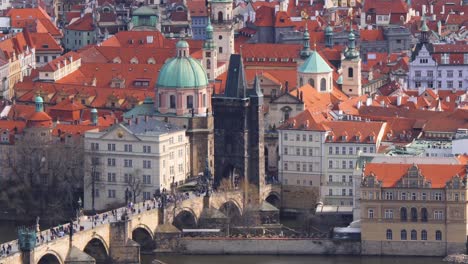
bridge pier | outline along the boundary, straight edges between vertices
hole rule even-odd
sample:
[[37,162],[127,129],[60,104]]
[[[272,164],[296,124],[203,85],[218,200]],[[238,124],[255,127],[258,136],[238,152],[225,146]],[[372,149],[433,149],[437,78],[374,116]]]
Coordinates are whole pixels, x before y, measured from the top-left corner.
[[67,257],[64,263],[67,264],[95,264],[96,260],[92,257],[74,246],[72,246],[69,251],[67,255]]
[[140,248],[139,244],[134,241],[130,237],[131,233],[130,228],[130,220],[126,217],[120,221],[111,223],[110,228],[110,258],[113,264],[140,264]]

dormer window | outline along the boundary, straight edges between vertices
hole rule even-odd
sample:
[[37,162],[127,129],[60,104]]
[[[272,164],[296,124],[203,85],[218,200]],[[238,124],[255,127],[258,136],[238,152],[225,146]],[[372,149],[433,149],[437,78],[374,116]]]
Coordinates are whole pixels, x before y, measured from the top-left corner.
[[327,137],[329,141],[333,141],[334,136],[332,135],[328,135],[328,137]]
[[450,55],[451,54],[445,53],[443,54],[442,55],[441,60],[442,64],[449,64]]
[[360,135],[356,135],[355,137],[357,142],[360,142]]
[[369,138],[370,142],[374,142],[374,137],[372,134]]
[[345,135],[342,136],[342,141],[345,142],[347,141],[347,136]]

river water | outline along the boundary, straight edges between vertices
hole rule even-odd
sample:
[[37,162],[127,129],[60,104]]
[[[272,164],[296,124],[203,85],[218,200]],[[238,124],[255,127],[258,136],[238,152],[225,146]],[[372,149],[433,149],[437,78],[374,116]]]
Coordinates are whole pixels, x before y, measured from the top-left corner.
[[[222,255],[209,256],[205,255],[168,255],[164,256],[144,255],[142,258],[142,264],[151,264],[153,260],[157,259],[167,264],[237,264],[241,263],[244,264],[308,264],[312,263],[325,264],[442,264],[442,258],[402,257],[365,257],[343,256],[280,256],[246,255],[242,256]],[[9,221],[0,221],[0,243],[16,239],[16,223]]]
[[142,264],[151,264],[152,259],[157,259],[167,264],[239,264],[239,263],[246,264],[309,264],[313,263],[322,264],[442,264],[442,258],[403,257],[365,257],[343,256],[269,256],[254,255],[232,256],[200,256],[187,255],[183,256],[163,256],[159,257],[151,256],[142,256]]

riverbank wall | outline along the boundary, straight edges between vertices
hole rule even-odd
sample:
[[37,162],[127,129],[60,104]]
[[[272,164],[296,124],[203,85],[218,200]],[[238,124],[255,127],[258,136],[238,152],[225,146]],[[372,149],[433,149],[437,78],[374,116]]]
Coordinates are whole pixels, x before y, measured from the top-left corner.
[[241,239],[231,238],[223,239],[219,238],[184,238],[180,240],[181,251],[185,254],[238,254],[248,254],[283,255],[313,255],[311,254],[324,255],[330,254],[337,255],[361,255],[361,243],[358,241],[339,241],[327,239],[312,239],[264,238]]

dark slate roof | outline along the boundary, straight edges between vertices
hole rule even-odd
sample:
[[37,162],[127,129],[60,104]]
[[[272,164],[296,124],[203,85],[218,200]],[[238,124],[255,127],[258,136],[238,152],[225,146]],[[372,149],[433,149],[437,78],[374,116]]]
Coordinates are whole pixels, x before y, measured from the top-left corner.
[[247,83],[245,78],[245,74],[241,55],[237,54],[232,54],[230,59],[227,78],[224,95],[226,97],[241,98],[245,98],[246,96]]
[[418,55],[420,50],[422,49],[423,45],[426,45],[426,49],[431,53],[432,53],[432,45],[429,43],[424,43],[418,42],[415,47],[411,55],[411,61],[415,61],[414,60]]

